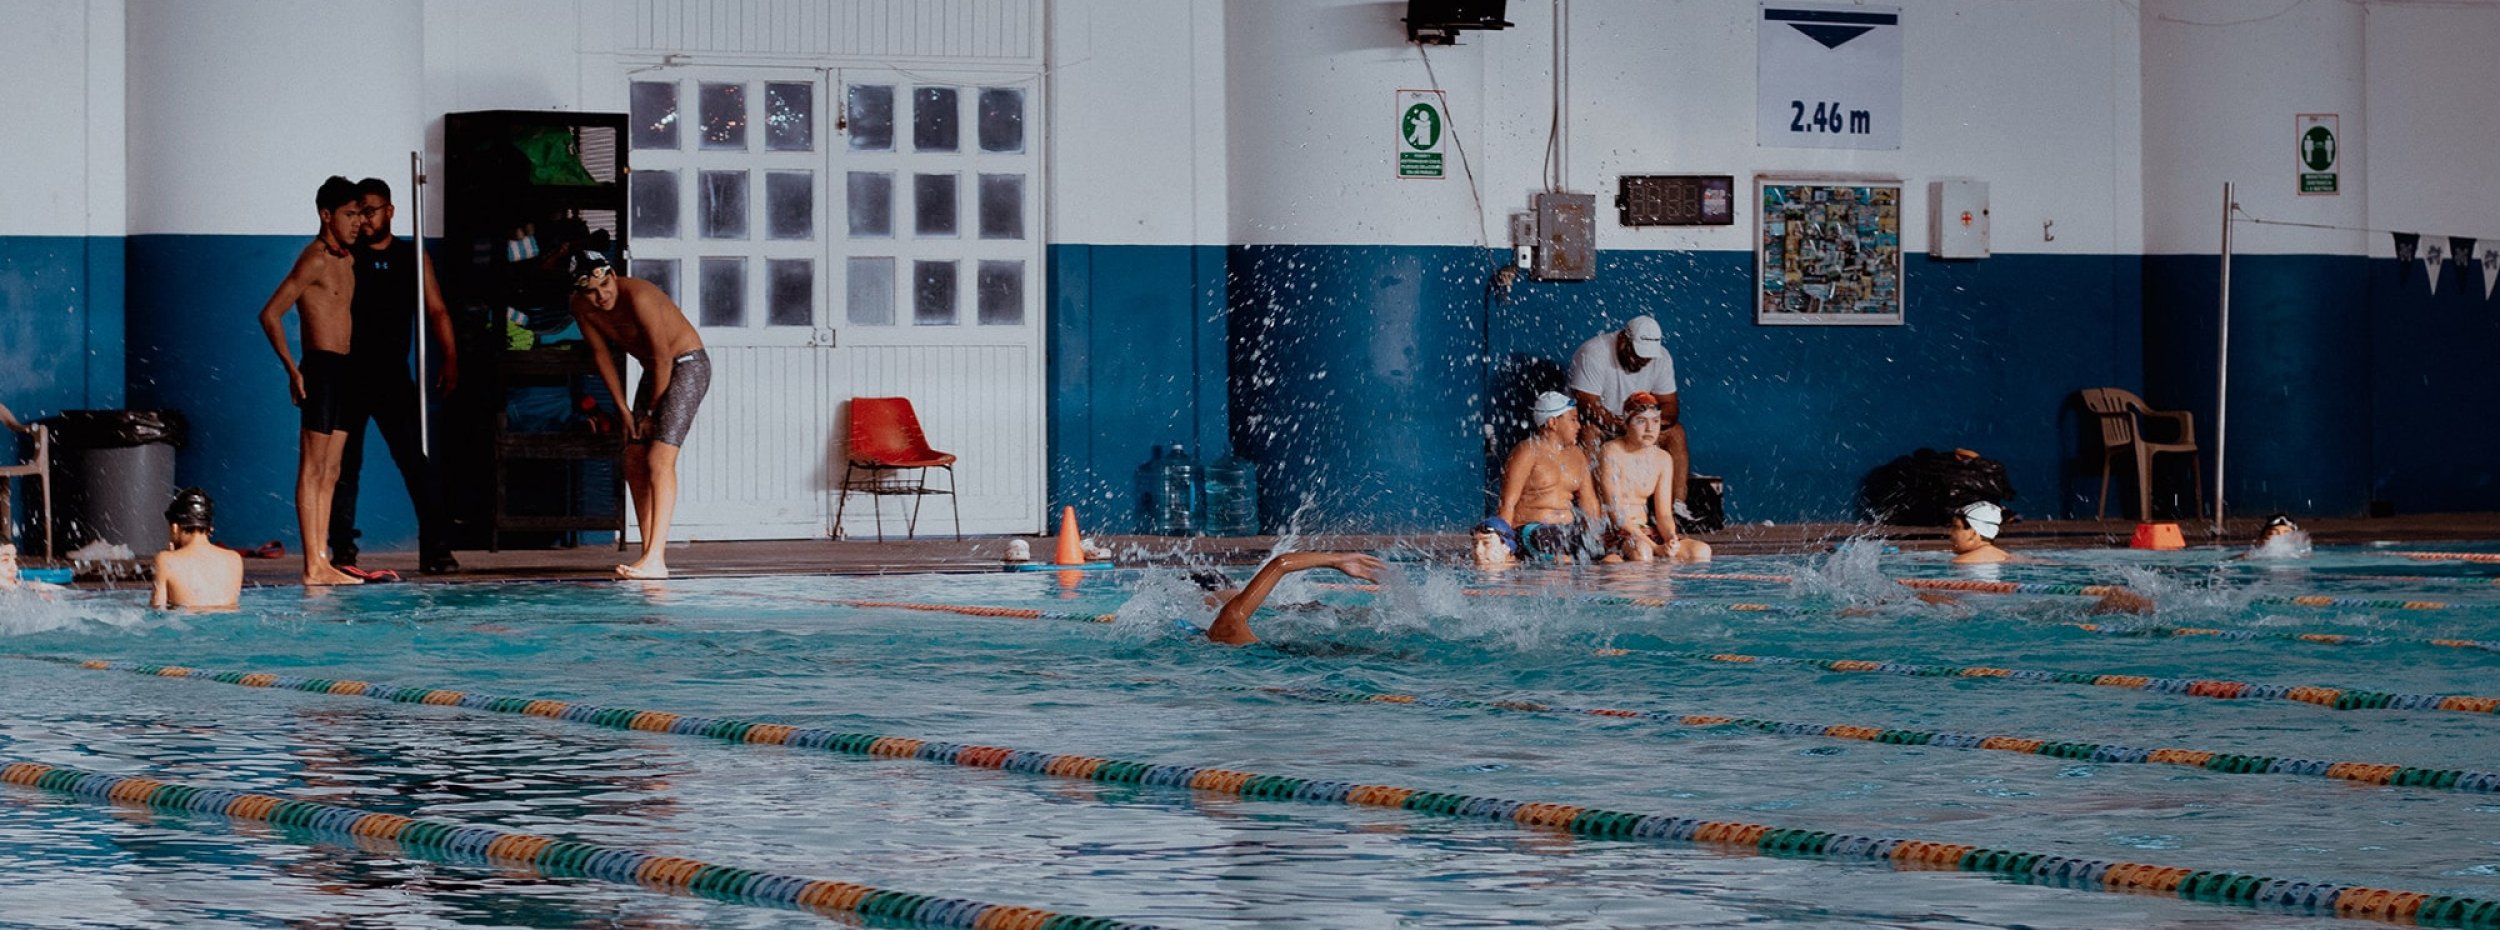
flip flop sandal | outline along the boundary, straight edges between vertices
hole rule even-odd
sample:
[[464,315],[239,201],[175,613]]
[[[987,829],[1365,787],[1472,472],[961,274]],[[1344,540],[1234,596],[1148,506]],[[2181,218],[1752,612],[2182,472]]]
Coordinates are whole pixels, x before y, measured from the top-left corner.
[[352,566],[340,566],[339,571],[370,584],[399,582],[403,580],[396,571],[388,569],[376,570],[366,570]]
[[282,542],[277,540],[271,540],[254,549],[246,550],[244,554],[251,558],[274,559],[286,557],[286,549]]

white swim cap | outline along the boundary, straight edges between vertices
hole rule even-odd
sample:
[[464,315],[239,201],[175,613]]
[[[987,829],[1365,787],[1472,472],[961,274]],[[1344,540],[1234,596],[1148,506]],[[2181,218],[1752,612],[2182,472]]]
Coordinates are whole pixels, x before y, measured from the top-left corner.
[[1567,411],[1574,409],[1576,405],[1574,401],[1565,395],[1555,391],[1546,391],[1537,395],[1532,410],[1534,424],[1540,426]]
[[2004,521],[2004,511],[1998,504],[1985,501],[1977,501],[1965,505],[1956,512],[1971,530],[1983,539],[1992,541],[1997,535]]

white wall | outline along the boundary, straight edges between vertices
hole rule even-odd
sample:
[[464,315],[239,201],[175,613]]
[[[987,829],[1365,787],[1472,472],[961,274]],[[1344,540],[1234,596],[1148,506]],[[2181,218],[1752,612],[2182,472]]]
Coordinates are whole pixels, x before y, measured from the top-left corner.
[[[2424,7],[2374,6],[2368,11],[2366,44],[2368,136],[2359,140],[2367,168],[2367,226],[2444,235],[2476,236],[2489,245],[2500,242],[2500,119],[2493,118],[2490,100],[2500,89],[2500,5]],[[2373,234],[2366,245],[2372,255],[2393,255],[2390,237]]]
[[[1755,172],[1817,171],[1889,174],[1911,183],[1907,229],[1924,229],[1923,182],[1933,177],[1966,176],[1990,181],[1998,251],[2098,253],[2134,250],[2139,242],[2142,169],[2135,14],[2115,0],[1909,0],[1903,4],[1905,125],[1901,150],[1878,151],[1766,148],[1755,144],[1756,2],[1752,0],[1570,0],[1568,186],[1600,194],[1600,248],[1745,250],[1752,232],[1748,210],[1732,228],[1622,229],[1611,221],[1616,176],[1633,173],[1724,173],[1746,185]],[[1227,7],[1236,242],[1463,244],[1478,240],[1477,213],[1455,163],[1450,181],[1401,181],[1392,176],[1393,92],[1428,85],[1421,53],[1403,40],[1401,4],[1342,0],[1284,3],[1237,0]],[[1466,34],[1460,46],[1430,51],[1484,194],[1484,226],[1497,243],[1507,242],[1506,218],[1542,186],[1555,26],[1560,5],[1514,3],[1509,31]],[[2041,221],[2056,220],[2056,241],[2042,241]]]
[[[2144,97],[2145,252],[2157,254],[2215,254],[2219,248],[2222,185],[2231,181],[2243,211],[2266,220],[2361,226],[2373,191],[2368,183],[2375,134],[2364,106],[2363,35],[2374,9],[2343,3],[2297,3],[2290,0],[2149,0],[2142,6]],[[2302,196],[2297,183],[2297,115],[2305,113],[2336,113],[2342,141],[2340,193],[2334,196]],[[2366,244],[2361,233],[2240,225],[2234,231],[2234,252],[2246,254],[2354,254]]]
[[11,0],[0,36],[0,86],[13,89],[7,144],[0,144],[0,235],[119,236],[125,228],[124,90],[123,5],[119,0]]
[[1226,240],[1228,154],[1225,132],[1226,44],[1223,0],[1062,0],[1049,4],[1049,239],[1053,242],[1096,244],[1223,244]]
[[316,229],[313,193],[327,175],[405,177],[408,154],[422,142],[419,91],[421,6],[400,0],[185,0],[133,4],[128,12],[130,233],[311,234]]

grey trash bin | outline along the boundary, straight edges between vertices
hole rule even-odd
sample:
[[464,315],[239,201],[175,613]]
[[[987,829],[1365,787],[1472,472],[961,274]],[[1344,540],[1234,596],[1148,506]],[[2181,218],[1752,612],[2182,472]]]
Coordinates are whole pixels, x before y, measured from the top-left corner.
[[140,556],[163,548],[166,532],[163,511],[175,490],[176,447],[184,440],[186,427],[178,410],[70,410],[42,422],[51,430],[54,444],[55,498],[60,556],[97,541],[126,546]]

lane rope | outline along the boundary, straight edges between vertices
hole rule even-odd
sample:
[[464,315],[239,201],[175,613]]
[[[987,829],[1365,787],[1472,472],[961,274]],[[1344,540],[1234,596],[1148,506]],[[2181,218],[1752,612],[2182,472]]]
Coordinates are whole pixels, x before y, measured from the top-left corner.
[[2390,553],[2417,561],[2453,561],[2486,564],[2500,564],[2500,553],[2443,552],[2433,551],[2406,551]]
[[2007,751],[2083,762],[2178,765],[2223,774],[2276,775],[2320,777],[2387,786],[2500,794],[2500,773],[2347,761],[2326,761],[2167,747],[2150,749],[2076,741],[1834,724],[1812,724],[1708,714],[1686,714],[1512,700],[1495,701],[1388,692],[1369,692],[1293,686],[1231,686],[1222,690],[1268,693],[1325,703],[1368,704],[1475,709],[1645,720],[1698,728],[1732,727],[1774,734],[1817,736],[1890,744]]
[[2212,637],[2243,641],[2267,640],[2300,642],[2331,645],[2417,645],[2500,652],[2500,642],[2458,639],[2418,639],[2359,634],[2233,629],[2155,625],[2106,625],[2094,623],[2071,623],[2066,626],[2106,635],[2163,638],[2186,637]]
[[2437,695],[2298,685],[2267,684],[2213,679],[2167,678],[2114,674],[2010,669],[1990,666],[1950,666],[1858,659],[1835,659],[1658,650],[1634,650],[1611,647],[1597,650],[1598,656],[1646,655],[1736,664],[1800,666],[1835,672],[1878,672],[1924,678],[1973,678],[2091,685],[2217,699],[2288,700],[2341,710],[2371,709],[2436,710],[2485,715],[2500,713],[2500,698],[2459,695]]
[[389,841],[424,852],[481,859],[492,864],[527,866],[553,875],[594,878],[679,895],[691,895],[735,903],[801,909],[836,918],[880,919],[928,927],[1003,930],[1010,928],[1051,928],[1055,930],[1153,930],[1147,925],[955,898],[901,892],[841,881],[819,880],[713,864],[697,860],[444,820],[418,819],[317,802],[186,785],[141,777],[109,775],[31,762],[0,765],[0,782],[74,795],[80,798],[171,811],[202,813],[323,833]]
[[1898,870],[1966,871],[2009,881],[2091,891],[2127,893],[2410,925],[2500,930],[2500,900],[2036,853],[1961,844],[1615,811],[1576,805],[1518,801],[1384,785],[1322,780],[1195,766],[1158,764],[708,717],[342,680],[137,664],[124,661],[45,659],[82,668],[462,708],[563,719],[619,729],[712,737],[732,742],[780,745],[875,758],[908,759],[1114,784],[1193,789],[1254,800],[1302,802],[1391,809],[1508,823],[1607,840],[1665,840],[1764,856],[1886,863]]
[[[2209,636],[2240,640],[2277,640],[2336,645],[2418,645],[2500,652],[2500,642],[2447,638],[2400,638],[2355,634],[2285,631],[2259,631],[2159,625],[2108,625],[2086,622],[2066,622],[2059,625],[2101,634],[2161,637]],[[1522,589],[1470,589],[1461,589],[1468,596],[1564,600],[1576,603],[1655,608],[1684,607],[1722,607],[1737,611],[1768,612],[1779,610],[1779,605],[1752,603],[1726,603],[1683,599],[1538,591]],[[2112,586],[2056,586],[2075,590],[2051,591],[1984,591],[1980,593],[2071,594],[2101,595],[2130,589]],[[1922,579],[1900,579],[1903,585],[1947,590],[1936,585],[1996,585],[2013,583]],[[1378,593],[1379,585],[1328,583],[1320,586],[1336,590]],[[1785,580],[1788,576],[1762,575],[1720,575],[1703,577],[1748,580]],[[2333,605],[2320,602],[2312,606],[2366,606],[2361,604]],[[2300,599],[2287,598],[2285,604]]]

